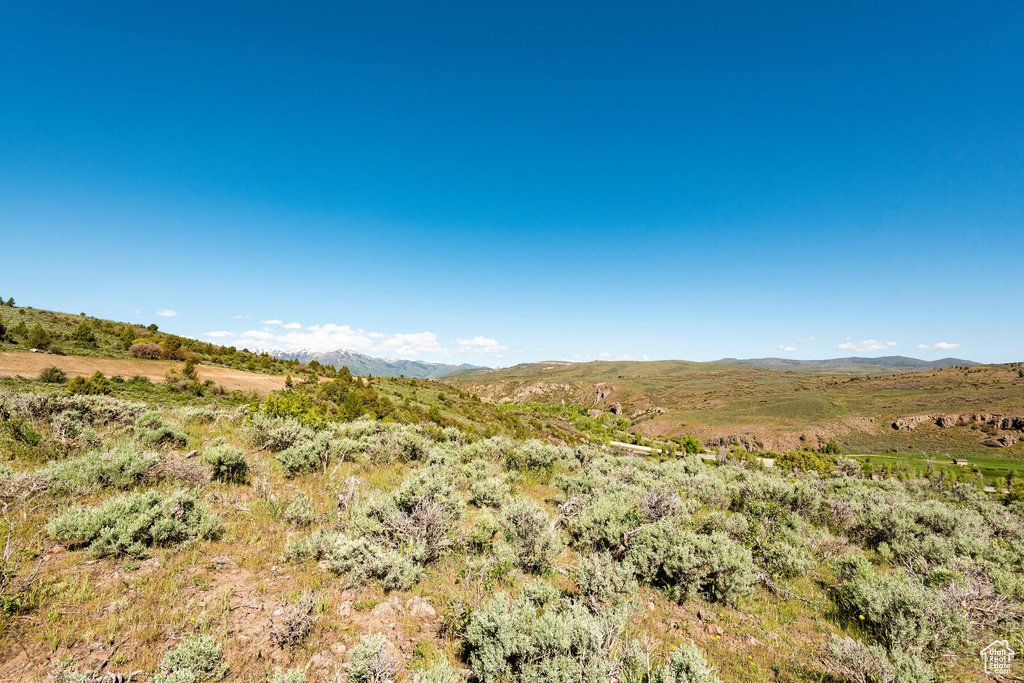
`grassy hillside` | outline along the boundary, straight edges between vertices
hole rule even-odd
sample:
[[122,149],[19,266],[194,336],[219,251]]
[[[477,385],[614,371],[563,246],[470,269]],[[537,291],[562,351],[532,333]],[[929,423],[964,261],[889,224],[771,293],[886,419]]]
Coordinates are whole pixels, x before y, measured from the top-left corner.
[[77,315],[33,308],[2,305],[0,309],[0,352],[27,352],[33,348],[47,354],[119,358],[138,357],[138,353],[132,354],[131,347],[136,344],[153,345],[155,349],[145,349],[144,358],[162,358],[166,360],[185,360],[189,358],[202,363],[271,374],[295,373],[303,368],[298,364],[280,360],[265,354],[254,354],[247,351],[199,341],[160,331],[156,324],[145,326],[94,318],[83,313]]
[[[595,410],[608,418],[611,407],[631,422],[625,431],[649,438],[666,438],[692,434],[708,442],[740,440],[761,449],[784,450],[833,441],[853,452],[882,452],[898,448],[922,452],[993,454],[983,443],[1001,432],[981,424],[944,429],[926,421],[909,430],[892,429],[893,421],[906,416],[963,413],[990,413],[1024,416],[1024,364],[972,366],[879,374],[788,370],[782,371],[747,365],[674,361],[556,363],[525,364],[506,369],[461,371],[445,378],[445,382],[497,402],[517,404],[536,402]],[[998,450],[1001,457],[1024,456],[1024,443]]]
[[195,395],[170,382],[112,381],[105,395],[76,395],[66,381],[0,380],[0,497],[9,534],[0,574],[0,681],[84,680],[86,675],[135,672],[135,680],[332,681],[622,681],[626,683],[853,680],[865,666],[890,680],[986,680],[976,659],[977,644],[1008,636],[1016,649],[1024,620],[1024,509],[1018,484],[1005,496],[986,496],[978,479],[934,472],[917,479],[896,467],[868,480],[851,460],[830,461],[822,476],[805,470],[808,458],[766,472],[750,459],[710,462],[694,458],[636,458],[569,441],[587,438],[563,415],[490,404],[442,383],[409,379],[365,381],[343,375],[328,381],[306,381],[263,397],[237,392]]

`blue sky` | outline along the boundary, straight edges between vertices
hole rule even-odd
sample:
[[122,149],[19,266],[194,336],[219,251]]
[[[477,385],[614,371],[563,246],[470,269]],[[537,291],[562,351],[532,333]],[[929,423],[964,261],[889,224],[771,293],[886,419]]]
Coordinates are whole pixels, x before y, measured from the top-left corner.
[[3,6],[0,27],[0,291],[23,304],[148,323],[185,335],[246,346],[349,348],[373,354],[502,365],[541,359],[783,357],[904,354],[932,359],[952,355],[988,362],[1022,360],[1024,226],[1024,4],[947,2],[614,3],[60,3],[44,1]]

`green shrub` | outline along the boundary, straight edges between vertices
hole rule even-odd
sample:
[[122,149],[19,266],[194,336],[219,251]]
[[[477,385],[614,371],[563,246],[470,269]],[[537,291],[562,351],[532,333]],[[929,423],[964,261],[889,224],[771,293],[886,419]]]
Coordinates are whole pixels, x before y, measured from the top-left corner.
[[275,669],[270,678],[270,683],[307,683],[307,677],[304,669],[296,667],[287,670],[283,670],[279,668]]
[[122,489],[130,488],[141,483],[145,474],[160,460],[155,454],[141,452],[135,444],[128,443],[117,446],[112,452],[91,451],[73,459],[53,464],[40,471],[40,474],[50,480],[51,490],[84,491],[93,488],[112,487]]
[[717,675],[714,670],[708,663],[699,649],[692,643],[688,645],[680,645],[672,650],[665,666],[655,671],[652,677],[652,683],[721,683],[721,679]]
[[508,485],[500,477],[489,477],[471,484],[469,501],[480,507],[488,506],[495,507],[499,507],[502,503],[511,493]]
[[54,366],[50,366],[39,373],[38,380],[45,383],[57,384],[61,384],[67,381],[67,376],[62,370]]
[[500,681],[602,681],[612,679],[614,672],[620,668],[621,657],[612,646],[628,619],[627,610],[606,610],[598,615],[593,614],[584,606],[572,601],[549,608],[542,608],[527,600],[512,602],[507,596],[501,594],[474,611],[466,630],[470,666],[480,683],[496,683]]
[[614,602],[637,595],[639,589],[635,576],[635,569],[628,563],[615,563],[610,554],[606,552],[590,556],[584,556],[579,559],[575,572],[575,577],[579,590],[580,598],[594,613],[598,613]]
[[642,529],[631,541],[625,557],[636,569],[640,578],[651,585],[664,587],[675,600],[683,601],[690,593],[700,593],[709,600],[734,604],[736,598],[749,592],[756,576],[750,551],[721,532],[713,532],[707,535],[676,529],[670,521],[663,520]]
[[[402,554],[395,550],[385,548],[364,537],[355,538],[342,534],[338,534],[330,539],[324,548],[324,553],[334,572],[347,575],[350,585],[360,585],[372,579],[378,580],[387,590],[407,590],[413,586],[422,572],[422,566],[407,554]],[[410,554],[417,554],[414,547]]]
[[549,518],[544,509],[530,498],[518,497],[511,500],[504,505],[498,521],[502,532],[502,536],[514,552],[517,564],[526,571],[535,572],[545,572],[553,566],[555,560],[565,547],[556,530],[552,531],[548,528]]
[[26,340],[26,344],[29,348],[46,349],[50,344],[52,339],[50,335],[41,325],[37,323],[31,329],[28,333]]
[[47,533],[56,540],[71,547],[88,545],[90,552],[97,556],[125,556],[144,557],[148,548],[155,546],[167,546],[193,539],[214,539],[223,531],[219,519],[208,511],[206,507],[187,492],[180,490],[164,497],[155,490],[114,499],[90,508],[76,508],[52,518],[46,526]]
[[219,443],[208,448],[204,456],[205,462],[210,466],[213,478],[222,481],[230,483],[245,483],[249,476],[249,466],[242,450],[223,443]]
[[315,513],[311,499],[304,493],[298,490],[290,499],[283,512],[283,516],[286,521],[297,526],[307,526],[312,523],[315,517]]
[[113,388],[109,380],[100,371],[96,371],[89,379],[80,376],[74,378],[65,386],[65,392],[71,395],[84,395],[88,396],[97,395],[107,395],[111,393]]
[[419,683],[462,683],[464,679],[457,669],[451,665],[446,656],[442,654],[425,668],[422,672],[419,679]]
[[[834,463],[832,459],[811,451],[799,451],[779,454],[774,458],[774,466],[783,470],[798,470],[802,472],[816,471],[819,475],[827,475],[831,473]],[[821,453],[831,453],[832,451],[825,450]]]
[[505,456],[505,465],[508,470],[517,471],[528,470],[543,471],[552,469],[559,454],[557,447],[546,444],[536,439],[531,439],[526,441]]
[[187,443],[187,437],[172,424],[157,411],[151,411],[139,418],[136,422],[134,429],[136,437],[142,442],[154,445],[161,445],[165,444],[182,447]]
[[467,539],[467,542],[470,548],[478,552],[482,552],[490,548],[495,534],[500,531],[500,527],[496,519],[490,511],[485,510],[476,516],[472,529]]
[[840,581],[835,593],[837,606],[853,623],[858,623],[879,642],[891,651],[937,650],[948,647],[955,647],[965,642],[972,628],[958,605],[946,606],[943,595],[899,569],[884,575],[876,574],[864,557],[848,557],[838,563]]
[[160,665],[161,672],[154,677],[154,683],[197,683],[201,681],[221,679],[229,668],[223,658],[221,650],[212,636],[205,636],[189,636],[183,639],[176,648],[166,653]]
[[848,680],[863,683],[931,683],[935,680],[934,673],[930,666],[915,656],[906,654],[900,651],[887,652],[885,648],[877,645],[866,645],[848,637],[841,639],[834,638],[826,646],[830,667]]
[[378,632],[362,636],[353,650],[348,673],[348,679],[354,683],[391,683],[400,668],[400,663],[386,650],[387,638]]

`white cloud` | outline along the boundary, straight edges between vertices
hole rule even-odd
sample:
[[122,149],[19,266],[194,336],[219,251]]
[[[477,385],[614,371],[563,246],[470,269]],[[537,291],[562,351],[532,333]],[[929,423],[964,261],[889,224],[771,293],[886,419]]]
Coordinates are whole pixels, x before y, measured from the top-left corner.
[[[838,345],[839,349],[851,350],[861,352],[884,350],[888,349],[892,347],[898,346],[898,343],[893,341],[882,342],[874,339],[870,339],[857,343],[849,341]],[[849,340],[848,336],[846,339]]]
[[167,317],[175,317],[179,315],[179,313],[173,310],[169,309],[158,310],[155,314],[158,316]]
[[139,310],[135,310],[134,313],[136,315],[141,315],[141,311]]
[[781,344],[777,347],[781,350],[791,352],[796,350],[795,347],[782,345]]
[[221,338],[222,337],[232,337],[236,335],[232,332],[226,331],[214,331],[212,332],[207,332],[204,336]]
[[456,342],[461,345],[457,352],[468,354],[502,357],[509,352],[509,347],[500,345],[496,339],[480,336],[476,336],[470,339],[457,338]]
[[952,350],[960,347],[960,343],[938,342],[933,345],[919,344],[918,343],[917,348],[931,350]]
[[588,362],[598,360],[610,361],[623,360],[630,361],[635,359],[632,355],[619,355],[606,352],[598,354],[588,354],[584,355],[574,354],[572,358],[566,358],[565,361],[572,362]]
[[816,340],[816,336],[807,336],[809,337],[797,338],[793,338],[787,339],[788,342],[800,344],[804,344],[809,343]]
[[510,352],[508,347],[500,344],[495,339],[479,336],[467,339],[457,338],[458,347],[440,343],[436,334],[428,331],[420,332],[386,334],[331,323],[305,326],[297,322],[284,324],[279,320],[264,320],[265,325],[282,325],[276,329],[265,327],[240,333],[235,345],[290,351],[305,349],[317,351],[331,351],[343,349],[376,355],[411,358],[449,357],[456,353],[470,355],[501,357]]

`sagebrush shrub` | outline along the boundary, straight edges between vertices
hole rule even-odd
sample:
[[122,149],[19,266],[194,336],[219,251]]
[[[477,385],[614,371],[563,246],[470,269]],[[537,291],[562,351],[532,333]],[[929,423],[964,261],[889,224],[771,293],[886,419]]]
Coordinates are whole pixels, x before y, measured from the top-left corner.
[[971,631],[971,626],[958,606],[947,606],[940,592],[927,586],[921,581],[908,575],[901,569],[882,575],[877,574],[864,557],[848,557],[838,563],[840,582],[836,590],[836,603],[844,614],[854,623],[858,623],[876,639],[890,650],[919,651],[925,649],[935,650],[955,646],[965,642]]
[[183,639],[176,648],[167,652],[160,665],[161,671],[154,678],[154,683],[196,683],[202,681],[222,679],[229,665],[224,661],[221,649],[211,635],[204,636],[189,636]]
[[528,681],[608,681],[621,666],[622,655],[613,647],[616,636],[623,630],[629,611],[608,609],[596,615],[580,604],[572,601],[558,605],[558,609],[541,607],[528,600],[512,602],[506,595],[500,594],[473,612],[465,634],[469,655],[470,666],[480,683],[517,680]]
[[213,478],[222,481],[230,483],[245,483],[249,476],[249,466],[242,450],[223,443],[219,443],[208,448],[204,455],[205,462],[210,466]]
[[556,558],[564,550],[564,545],[557,531],[550,530],[548,514],[541,506],[531,499],[522,496],[511,500],[504,505],[498,520],[504,539],[514,551],[517,564],[522,568],[531,572],[544,572],[552,567]]
[[471,486],[469,499],[471,503],[480,507],[490,506],[491,507],[500,507],[503,501],[512,494],[509,487],[500,477],[490,477],[474,482]]
[[897,650],[890,652],[878,645],[867,645],[847,637],[840,639],[833,637],[832,641],[826,644],[830,668],[848,680],[860,683],[932,683],[935,679],[933,670],[929,665],[916,657]]
[[161,445],[165,444],[173,446],[183,447],[187,441],[186,435],[157,411],[151,411],[138,419],[135,424],[135,435],[142,442],[154,445]]
[[50,481],[51,490],[76,491],[85,491],[91,488],[111,487],[125,489],[138,485],[146,474],[160,460],[156,454],[139,451],[138,445],[131,443],[117,445],[112,451],[91,451],[72,459],[52,464],[38,472]]
[[307,683],[307,677],[304,669],[296,667],[286,670],[278,668],[275,669],[270,678],[270,683]]
[[223,530],[219,519],[189,493],[180,491],[164,496],[154,491],[112,499],[95,507],[76,508],[52,518],[46,526],[47,533],[56,540],[71,547],[87,545],[93,554],[99,556],[125,556],[144,557],[149,547],[171,545],[193,539],[215,539]]
[[312,501],[304,492],[298,491],[290,499],[283,512],[283,518],[288,522],[297,526],[307,526],[312,523],[316,515],[313,506]]
[[669,521],[663,520],[644,528],[632,539],[625,557],[635,568],[640,578],[651,585],[664,587],[675,600],[683,601],[690,593],[700,593],[710,600],[730,603],[734,603],[738,597],[749,592],[756,578],[750,551],[721,532],[705,535],[678,529]]
[[664,667],[656,670],[652,678],[652,683],[721,683],[721,680],[696,646],[692,644],[686,645],[680,645],[672,650]]
[[355,683],[392,683],[396,674],[400,668],[400,663],[386,650],[387,638],[378,632],[362,636],[353,650],[348,673],[349,680]]

